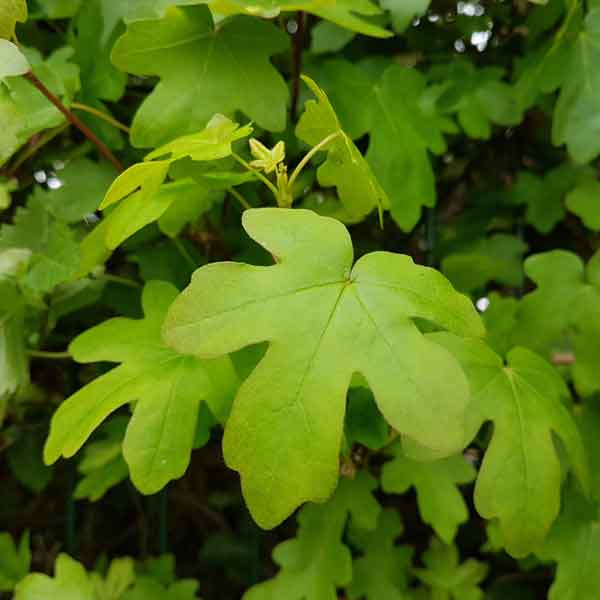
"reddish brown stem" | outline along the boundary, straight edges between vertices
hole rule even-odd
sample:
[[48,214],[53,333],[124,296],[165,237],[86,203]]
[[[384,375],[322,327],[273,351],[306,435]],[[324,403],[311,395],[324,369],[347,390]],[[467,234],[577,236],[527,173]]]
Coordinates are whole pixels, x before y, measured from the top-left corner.
[[113,154],[107,146],[72,112],[30,71],[22,76],[26,79],[40,91],[65,117],[70,123],[80,130],[82,134],[94,144],[102,156],[112,163],[118,172],[123,172],[124,168],[117,158]]
[[306,22],[306,14],[302,11],[298,11],[296,17],[297,25],[297,29],[293,36],[292,59],[292,82],[291,105],[290,112],[292,120],[296,120],[297,116],[299,94],[300,88],[300,77],[302,70],[302,57],[304,42]]

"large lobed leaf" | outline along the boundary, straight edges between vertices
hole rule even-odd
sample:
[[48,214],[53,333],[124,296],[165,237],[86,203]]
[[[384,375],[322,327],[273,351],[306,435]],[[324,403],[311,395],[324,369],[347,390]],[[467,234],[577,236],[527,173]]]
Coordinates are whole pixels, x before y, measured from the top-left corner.
[[220,112],[231,115],[239,109],[262,128],[277,132],[285,127],[288,90],[284,80],[270,62],[269,57],[287,48],[286,36],[269,23],[246,16],[233,17],[216,29],[209,9],[205,6],[168,8],[163,18],[130,23],[127,32],[115,43],[111,59],[122,70],[139,75],[158,75],[161,80],[140,106],[132,123],[131,138],[133,145],[141,147],[155,147],[179,136],[191,133],[205,126],[214,114]]
[[123,452],[130,469],[132,480],[143,493],[155,493],[170,480],[182,476],[189,463],[200,403],[205,401],[218,419],[225,419],[238,381],[228,357],[207,361],[179,354],[161,343],[160,328],[168,307],[177,295],[177,288],[165,282],[149,282],[144,289],[142,300],[145,317],[140,320],[120,318],[111,319],[81,334],[68,347],[77,362],[111,361],[123,363],[97,378],[67,399],[54,414],[44,452],[45,463],[52,463],[62,456],[69,457],[75,454],[90,435],[110,413],[129,402],[137,400],[123,443]]
[[362,257],[354,266],[351,240],[345,227],[337,221],[301,209],[247,209],[242,218],[247,233],[275,256],[278,264],[264,268],[234,262],[209,264],[195,272],[191,283],[172,306],[164,324],[165,341],[179,351],[211,359],[259,342],[270,341],[268,352],[240,388],[224,434],[224,454],[227,464],[241,473],[244,496],[255,519],[263,527],[274,527],[305,500],[324,501],[335,487],[347,389],[354,372],[361,372],[369,383],[382,414],[398,431],[445,456],[462,448],[464,415],[469,393],[464,374],[451,354],[421,334],[412,319],[423,318],[460,335],[481,336],[484,329],[469,299],[456,292],[438,271],[414,264],[409,256],[377,251]]
[[498,356],[478,340],[466,340],[444,333],[435,333],[430,337],[451,350],[459,360],[469,379],[471,387],[471,398],[466,425],[467,441],[473,438],[484,422],[491,420],[495,427],[477,478],[475,490],[475,507],[485,519],[497,519],[507,551],[514,556],[521,557],[538,548],[558,515],[560,504],[561,466],[554,435],[560,439],[571,467],[579,479],[583,488],[587,490],[589,476],[583,443],[570,413],[562,401],[569,393],[559,373],[548,363],[531,351],[516,346],[508,354],[506,367]]

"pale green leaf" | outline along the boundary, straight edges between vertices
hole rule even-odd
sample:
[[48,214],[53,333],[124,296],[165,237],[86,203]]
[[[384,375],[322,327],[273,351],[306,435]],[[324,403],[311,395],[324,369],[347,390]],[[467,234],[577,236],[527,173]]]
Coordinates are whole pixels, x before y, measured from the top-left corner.
[[240,388],[224,435],[224,455],[228,465],[241,472],[244,495],[254,517],[262,527],[274,527],[305,500],[324,501],[331,493],[338,478],[338,462],[346,394],[353,373],[360,372],[366,378],[382,414],[400,432],[448,456],[462,447],[464,410],[468,399],[467,383],[455,358],[421,334],[411,319],[421,317],[461,335],[481,336],[484,329],[470,301],[454,290],[439,272],[414,264],[409,256],[382,252],[365,255],[353,266],[353,250],[348,232],[341,223],[305,210],[264,208],[244,211],[242,224],[250,236],[278,258],[276,266],[260,267],[237,263],[215,263],[199,269],[170,310],[164,328],[165,341],[180,351],[210,359],[262,341],[272,342],[264,358]]
[[107,321],[78,336],[70,345],[70,351],[78,362],[110,361],[123,363],[88,384],[65,401],[53,416],[44,454],[45,461],[50,464],[62,456],[69,457],[76,453],[89,436],[108,415],[124,404],[137,400],[123,443],[123,452],[130,469],[133,482],[144,493],[155,493],[170,480],[182,476],[189,463],[200,402],[207,402],[215,415],[221,419],[225,418],[237,381],[228,357],[212,361],[204,361],[177,353],[162,344],[160,330],[166,310],[177,294],[176,288],[166,282],[150,282],[145,286],[142,300],[145,317],[140,320],[118,318]]
[[269,57],[288,48],[286,36],[271,24],[258,19],[244,16],[234,17],[215,29],[209,9],[205,6],[184,8],[169,8],[161,20],[133,22],[129,26],[127,31],[115,44],[112,55],[113,62],[122,70],[139,75],[158,75],[161,80],[139,108],[132,123],[131,138],[134,146],[147,147],[160,145],[175,137],[191,133],[205,126],[216,112],[231,114],[239,109],[261,127],[273,131],[281,131],[285,127],[288,90],[283,79],[270,62]]
[[296,136],[313,147],[329,138],[329,140],[321,149],[327,152],[327,158],[323,164],[319,166],[317,173],[319,183],[325,187],[335,186],[345,208],[352,217],[363,217],[375,208],[387,204],[387,197],[372,172],[370,167],[352,141],[344,131],[325,93],[309,78],[304,75],[303,79],[318,99],[306,101],[305,110],[296,127]]
[[15,590],[15,600],[42,600],[58,598],[62,600],[89,600],[94,598],[94,586],[84,567],[79,563],[65,554],[59,554],[55,564],[55,574],[54,579],[42,573],[31,573],[21,580]]
[[22,75],[30,71],[30,65],[26,58],[17,47],[12,42],[0,38],[0,79]]
[[558,514],[560,503],[561,467],[555,444],[554,435],[561,440],[570,464],[585,489],[588,485],[587,462],[582,441],[571,415],[561,400],[568,396],[568,391],[558,372],[548,363],[535,354],[523,348],[513,348],[508,354],[506,368],[498,357],[481,342],[474,340],[464,340],[446,333],[432,334],[431,338],[451,349],[460,362],[471,383],[472,394],[466,420],[467,442],[474,437],[484,422],[491,420],[494,425],[493,435],[487,449],[475,486],[475,507],[484,518],[498,520],[507,551],[513,556],[522,557],[539,547]]
[[0,38],[11,39],[15,32],[15,27],[17,22],[25,22],[28,15],[26,0],[2,0],[2,4],[0,6]]
[[422,520],[432,526],[438,536],[446,543],[452,543],[459,525],[467,521],[469,515],[467,507],[460,491],[457,486],[474,481],[476,473],[472,465],[460,454],[436,461],[421,462],[414,460],[403,453],[401,444],[397,443],[392,450],[394,458],[385,464],[382,473],[382,489],[389,493],[405,493],[411,486],[416,489],[418,506]]

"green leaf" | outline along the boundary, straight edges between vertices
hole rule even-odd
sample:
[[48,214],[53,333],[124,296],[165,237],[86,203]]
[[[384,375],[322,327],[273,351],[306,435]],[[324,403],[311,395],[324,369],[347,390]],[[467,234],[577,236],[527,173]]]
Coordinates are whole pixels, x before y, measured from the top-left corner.
[[486,330],[486,343],[497,353],[504,357],[512,347],[512,337],[515,331],[516,325],[516,315],[518,308],[518,300],[513,297],[502,297],[497,292],[493,292],[488,295],[489,305],[482,316]]
[[160,338],[160,330],[166,310],[177,294],[176,288],[166,282],[150,282],[145,286],[142,299],[145,317],[141,320],[118,318],[107,321],[78,336],[68,348],[78,362],[112,361],[123,363],[88,384],[65,401],[53,416],[44,454],[45,462],[50,464],[61,456],[70,457],[76,453],[89,436],[108,415],[124,404],[137,400],[123,443],[123,453],[131,472],[131,478],[141,492],[148,494],[158,491],[170,480],[182,476],[189,463],[200,401],[208,402],[213,413],[221,419],[225,418],[237,381],[229,358],[205,361],[179,354],[164,346]]
[[441,270],[457,289],[464,292],[470,292],[484,287],[487,282],[494,281],[515,287],[520,286],[523,280],[522,257],[527,249],[527,245],[517,237],[506,234],[495,234],[488,238],[483,238],[467,245],[458,252],[447,255],[442,261]]
[[22,75],[30,71],[30,65],[26,58],[12,42],[0,38],[0,79],[7,77],[17,76]]
[[193,580],[180,580],[168,586],[163,585],[159,582],[146,577],[139,577],[134,587],[123,595],[120,600],[197,600],[198,581]]
[[57,174],[62,184],[60,188],[50,191],[44,195],[45,206],[56,218],[69,223],[78,222],[97,209],[104,195],[114,178],[114,169],[107,163],[96,163],[86,158],[77,158],[70,162]]
[[[0,139],[0,165],[33,135],[45,129],[56,127],[64,123],[64,116],[28,81],[21,77],[11,77],[3,80],[0,86],[0,129],[4,132]],[[78,67],[70,62],[74,50],[67,47],[56,49],[45,61],[37,50],[21,47],[32,68],[33,73],[43,82],[50,91],[68,103],[80,87]]]
[[345,418],[345,428],[346,444],[350,446],[356,442],[374,450],[380,449],[387,441],[389,437],[389,427],[378,409],[371,391],[363,387],[350,388],[348,395],[348,401]]
[[424,462],[414,460],[404,454],[400,443],[396,443],[392,450],[393,460],[385,463],[382,473],[382,489],[389,493],[405,493],[411,486],[416,489],[418,505],[422,520],[432,526],[438,536],[446,543],[452,543],[459,525],[467,521],[469,513],[461,493],[457,486],[471,482],[475,479],[476,472],[472,465],[460,454],[439,460]]
[[452,356],[422,336],[411,319],[421,317],[459,334],[481,336],[484,330],[470,300],[454,291],[442,275],[432,269],[415,265],[408,256],[376,251],[361,258],[353,268],[353,248],[346,228],[338,222],[301,209],[264,209],[245,210],[242,218],[245,231],[277,258],[276,266],[258,267],[236,263],[215,263],[199,269],[170,310],[164,326],[165,341],[180,351],[209,359],[265,340],[272,342],[264,358],[240,388],[223,437],[226,464],[241,472],[244,495],[255,520],[263,527],[274,527],[305,500],[323,501],[330,495],[338,476],[338,460],[346,394],[353,372],[363,373],[384,416],[398,431],[443,454],[450,454],[462,447],[464,410],[469,394],[463,373]]
[[[4,418],[7,398],[29,383],[29,371],[25,345],[24,316],[24,300],[14,284],[6,281],[0,275],[0,425]],[[0,252],[0,260],[3,253]]]
[[517,204],[526,204],[525,221],[534,226],[540,233],[547,234],[565,217],[564,199],[566,194],[576,185],[579,178],[586,176],[586,171],[569,164],[564,164],[548,172],[542,177],[527,171],[519,172],[516,183],[511,190],[511,201]]
[[112,560],[105,577],[103,577],[97,573],[92,573],[91,577],[94,585],[95,597],[98,600],[120,600],[126,592],[133,584],[135,580],[135,570],[133,558],[125,557]]
[[600,231],[600,182],[594,180],[590,180],[579,185],[566,195],[566,203],[568,210],[580,217],[586,227],[594,231]]
[[310,52],[320,54],[339,51],[351,41],[356,36],[353,32],[333,23],[324,20],[319,22],[310,30],[311,40]]
[[[354,65],[338,59],[326,62],[319,72],[344,129],[353,140],[369,134],[369,145],[366,158],[387,196],[392,216],[401,229],[409,232],[419,220],[422,206],[434,206],[436,199],[434,176],[426,148],[438,153],[445,151],[445,142],[440,130],[440,121],[435,109],[424,105],[427,92],[424,78],[418,71],[394,65],[384,68],[375,74],[369,72],[366,65]],[[355,103],[357,96],[361,98],[360,104]]]
[[548,363],[532,352],[523,348],[513,348],[507,355],[507,365],[481,342],[474,340],[464,340],[446,333],[431,334],[430,338],[450,349],[459,360],[470,381],[472,394],[466,420],[467,442],[474,437],[484,422],[491,420],[494,424],[494,432],[486,452],[475,486],[475,507],[485,519],[498,519],[501,532],[508,552],[515,557],[522,557],[539,547],[559,512],[560,500],[561,466],[553,435],[560,439],[572,468],[584,488],[588,487],[587,463],[582,441],[570,413],[561,401],[568,396],[568,391],[558,372]]
[[431,589],[432,599],[439,600],[483,600],[484,592],[478,585],[485,579],[488,569],[487,565],[471,558],[460,564],[458,549],[453,545],[446,545],[434,538],[431,542],[429,549],[423,555],[424,568],[413,570],[417,577]]
[[360,472],[354,480],[341,480],[335,495],[325,504],[306,504],[298,515],[299,528],[296,538],[280,543],[273,552],[273,559],[281,568],[273,579],[255,586],[245,593],[242,600],[329,600],[336,597],[336,588],[350,583],[352,576],[351,553],[341,540],[349,515],[352,515],[353,522],[369,530],[375,529],[380,508],[371,493],[376,486],[375,481],[365,472]]
[[490,139],[492,132],[492,124],[507,126],[516,125],[522,120],[522,109],[519,104],[514,88],[503,81],[504,71],[497,67],[487,67],[478,69],[470,62],[464,59],[459,59],[432,69],[430,77],[441,82],[446,88],[440,99],[440,104],[449,112],[456,112],[461,126],[469,137],[481,139]]
[[357,542],[363,556],[354,560],[352,581],[347,589],[348,597],[352,600],[363,598],[367,600],[405,600],[413,552],[413,548],[395,545],[396,540],[403,532],[402,522],[397,512],[388,509],[381,512],[376,530],[370,533],[361,532],[360,536],[354,536],[353,541]]
[[391,12],[393,28],[398,32],[403,32],[410,24],[414,18],[424,15],[429,7],[431,0],[383,0],[380,5]]
[[44,293],[50,291],[59,283],[73,279],[79,266],[79,248],[73,233],[65,223],[52,217],[45,207],[45,196],[39,189],[29,199],[26,207],[19,207],[16,212],[13,225],[3,224],[0,229],[0,249],[21,249],[30,253],[30,259],[28,269],[22,280],[25,285],[36,293]]
[[548,600],[577,600],[581,598],[594,598],[597,594],[597,574],[600,567],[600,521],[598,517],[598,508],[585,501],[574,489],[570,487],[565,499],[565,509],[555,524],[540,554],[542,559],[557,561],[556,575],[548,594]]
[[59,554],[55,564],[55,574],[54,579],[42,573],[31,573],[19,582],[15,590],[15,600],[32,600],[56,598],[67,600],[89,600],[94,598],[94,586],[85,569],[81,564],[65,554]]
[[26,0],[3,0],[2,4],[0,7],[0,38],[10,39],[14,36],[16,23],[19,22],[25,22],[28,16]]
[[327,151],[327,158],[317,171],[317,177],[320,184],[326,187],[335,186],[342,202],[351,217],[362,218],[375,208],[387,204],[387,197],[372,172],[370,167],[352,141],[342,129],[339,121],[325,93],[310,78],[303,76],[304,81],[318,99],[306,101],[305,110],[296,127],[296,136],[313,147],[329,138],[329,141],[321,149]]
[[254,16],[261,16],[265,18],[273,18],[277,16],[283,11],[306,11],[348,30],[379,38],[391,37],[393,34],[372,22],[368,17],[373,17],[382,13],[381,9],[369,0],[257,0],[250,3],[246,0],[214,0],[209,4],[213,12],[229,15],[242,12]]
[[258,19],[242,16],[229,19],[216,30],[208,7],[201,6],[186,8],[169,8],[163,19],[131,23],[126,33],[115,44],[112,55],[113,62],[122,70],[139,75],[158,75],[161,80],[137,111],[132,124],[131,137],[133,145],[141,147],[157,146],[175,137],[193,132],[205,126],[216,112],[231,114],[238,109],[262,127],[272,131],[281,131],[285,127],[288,92],[283,79],[270,62],[269,56],[287,49],[286,37],[272,25]]
[[8,448],[7,455],[7,461],[14,477],[28,489],[37,494],[43,491],[50,482],[52,478],[53,471],[43,463],[42,456],[45,433],[33,431],[23,431],[19,439]]
[[575,47],[554,113],[552,135],[552,140],[555,145],[566,144],[570,154],[577,163],[584,164],[589,162],[600,153],[600,127],[599,123],[600,107],[600,73],[594,67],[600,60],[600,9],[594,9],[585,17],[585,27],[578,36]]
[[31,559],[31,555],[29,547],[29,535],[27,532],[22,535],[18,548],[9,533],[0,533],[0,592],[11,592],[19,581],[25,577],[29,571]]
[[82,476],[75,489],[73,494],[76,499],[86,498],[93,502],[102,498],[107,491],[128,477],[129,472],[128,467],[123,458],[121,447],[127,424],[127,419],[119,415],[106,422],[101,428],[103,435],[102,439],[89,443],[85,445],[82,458],[78,465],[78,470]]

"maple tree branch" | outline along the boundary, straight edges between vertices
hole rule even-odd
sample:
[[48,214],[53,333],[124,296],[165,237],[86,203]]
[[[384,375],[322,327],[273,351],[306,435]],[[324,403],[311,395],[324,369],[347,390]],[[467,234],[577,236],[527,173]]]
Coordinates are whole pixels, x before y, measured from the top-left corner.
[[296,17],[297,29],[292,38],[292,86],[290,112],[292,120],[296,120],[297,116],[300,87],[300,77],[302,69],[302,61],[306,22],[306,14],[302,11],[298,11]]
[[118,172],[123,172],[124,168],[110,150],[82,121],[62,103],[60,99],[51,92],[37,77],[32,71],[29,71],[22,76],[33,85],[61,112],[70,123],[80,130],[82,134],[94,144],[100,153],[116,168]]

